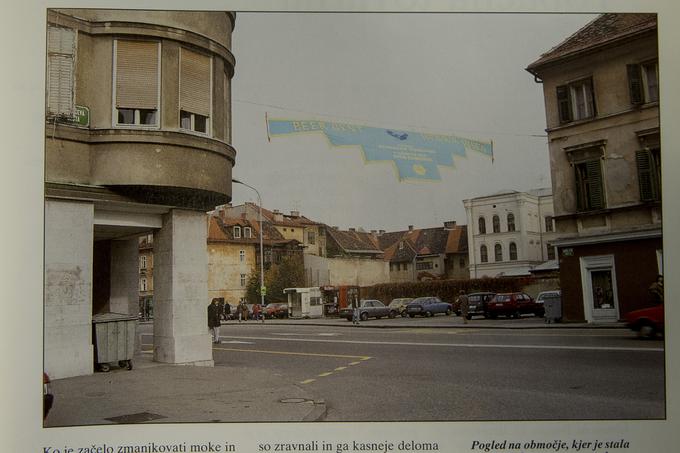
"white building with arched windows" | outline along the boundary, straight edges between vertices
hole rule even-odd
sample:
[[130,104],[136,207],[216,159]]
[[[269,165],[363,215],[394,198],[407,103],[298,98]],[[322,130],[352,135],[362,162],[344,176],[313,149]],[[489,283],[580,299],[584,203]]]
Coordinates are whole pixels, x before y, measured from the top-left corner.
[[495,277],[517,275],[529,275],[529,270],[542,263],[555,259],[554,248],[550,243],[555,239],[552,196],[551,189],[535,189],[527,192],[505,191],[497,194],[464,200],[468,225],[468,242],[470,278]]

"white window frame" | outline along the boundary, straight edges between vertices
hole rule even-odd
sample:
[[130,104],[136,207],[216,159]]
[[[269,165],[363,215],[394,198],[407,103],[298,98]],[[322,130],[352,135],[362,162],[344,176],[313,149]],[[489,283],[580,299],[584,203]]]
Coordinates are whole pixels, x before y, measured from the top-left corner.
[[147,267],[147,259],[146,255],[142,255],[141,257],[140,255],[140,269],[146,269]]
[[124,40],[141,41],[132,39],[114,39],[113,44],[113,65],[112,92],[111,107],[112,105],[112,115],[111,119],[113,128],[128,129],[146,129],[155,130],[160,129],[161,119],[160,117],[161,113],[161,60],[162,50],[160,41],[155,41],[158,47],[157,57],[158,59],[157,84],[157,103],[155,124],[139,124],[141,120],[141,109],[134,109],[134,124],[118,123],[118,109],[116,105],[117,65],[117,45],[120,40]]
[[145,292],[148,290],[148,283],[146,278],[141,278],[140,281],[140,291]]
[[239,253],[239,260],[241,263],[245,262],[245,250],[240,250]]
[[243,232],[243,237],[246,238],[252,238],[252,232],[251,227],[244,227]]
[[239,226],[234,226],[233,229],[233,234],[235,239],[240,239],[241,237],[241,227]]
[[[582,79],[569,84],[569,90],[570,100],[572,107],[572,120],[575,121],[592,118],[595,116],[594,107],[594,93],[592,89],[592,85],[589,85],[589,79]],[[579,114],[578,108],[579,104],[578,99],[579,94],[582,97],[584,105],[584,110],[583,115]]]
[[240,274],[240,285],[241,287],[245,287],[246,285],[246,275],[248,274]]
[[[584,316],[587,322],[616,322],[619,318],[619,304],[618,299],[615,260],[614,255],[601,255],[599,256],[589,256],[580,258],[580,266],[584,311]],[[609,309],[594,309],[594,303],[592,291],[592,271],[610,270],[612,277],[612,287],[614,308]]]

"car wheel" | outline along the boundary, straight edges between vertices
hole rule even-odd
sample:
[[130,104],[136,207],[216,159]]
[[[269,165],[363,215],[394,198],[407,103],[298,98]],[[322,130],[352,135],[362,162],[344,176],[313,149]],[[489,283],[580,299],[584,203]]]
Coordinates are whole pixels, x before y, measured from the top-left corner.
[[394,311],[390,311],[388,316],[390,319],[394,319],[396,316],[396,312]]
[[360,318],[362,321],[366,321],[368,318],[368,314],[367,312],[363,312],[362,314],[361,312]]
[[638,337],[646,339],[651,339],[655,338],[656,334],[656,330],[654,326],[649,322],[644,322],[639,326],[638,333]]
[[427,317],[432,317],[433,315],[433,313],[429,311],[426,311],[424,316]]
[[445,313],[447,315],[445,316],[450,316],[452,314],[452,310],[451,309],[447,309]]
[[110,365],[107,363],[103,363],[99,365],[99,368],[101,372],[109,372],[110,370]]
[[519,311],[517,311],[513,313],[512,317],[516,319],[519,319],[520,318],[520,314]]
[[405,311],[401,313],[402,318],[403,317],[407,317],[407,313]]

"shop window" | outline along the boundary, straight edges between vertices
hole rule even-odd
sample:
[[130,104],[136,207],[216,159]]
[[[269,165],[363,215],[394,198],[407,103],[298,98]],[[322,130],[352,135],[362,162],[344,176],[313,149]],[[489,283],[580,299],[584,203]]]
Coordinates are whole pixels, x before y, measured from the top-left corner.
[[114,70],[115,78],[114,93],[115,123],[119,126],[159,126],[158,114],[160,91],[160,43],[152,41],[114,40]]

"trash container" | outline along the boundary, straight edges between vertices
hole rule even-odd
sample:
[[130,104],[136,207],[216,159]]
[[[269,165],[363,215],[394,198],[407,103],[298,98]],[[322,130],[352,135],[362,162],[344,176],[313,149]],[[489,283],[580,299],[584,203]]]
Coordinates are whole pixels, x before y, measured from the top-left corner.
[[95,353],[95,364],[102,371],[109,372],[111,363],[117,363],[122,368],[132,369],[132,360],[134,353],[135,345],[136,325],[138,320],[137,316],[115,313],[101,313],[92,316],[94,345]]
[[545,319],[547,323],[560,322],[562,317],[561,298],[561,294],[558,292],[554,292],[556,293],[546,294],[543,299],[544,303],[545,315]]

